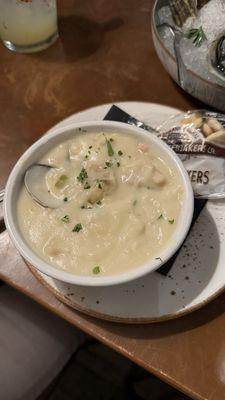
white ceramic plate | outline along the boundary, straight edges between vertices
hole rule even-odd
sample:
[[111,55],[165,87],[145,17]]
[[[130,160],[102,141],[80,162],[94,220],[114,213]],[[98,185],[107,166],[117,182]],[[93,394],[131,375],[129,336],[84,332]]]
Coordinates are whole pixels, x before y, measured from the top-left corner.
[[[199,308],[221,293],[225,288],[225,268],[224,264],[225,254],[225,200],[216,202],[208,202],[200,215],[177,258],[170,272],[166,277],[156,272],[150,274],[142,278],[132,282],[112,287],[90,288],[74,286],[59,282],[32,269],[33,273],[64,302],[76,309],[99,318],[126,323],[136,323],[155,322],[175,318]],[[164,106],[148,103],[141,103],[129,102],[116,104],[127,112],[145,122],[149,122],[152,126],[160,124],[166,118],[180,111]],[[73,122],[102,119],[110,108],[111,104],[93,108],[72,116],[61,122],[57,127],[64,126]]]

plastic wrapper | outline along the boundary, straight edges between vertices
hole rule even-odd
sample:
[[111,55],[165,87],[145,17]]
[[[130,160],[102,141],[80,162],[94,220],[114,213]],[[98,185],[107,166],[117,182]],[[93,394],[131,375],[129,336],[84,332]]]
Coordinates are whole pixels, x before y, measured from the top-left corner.
[[225,198],[225,116],[214,112],[210,112],[203,110],[196,110],[178,114],[165,122],[157,128],[157,136],[163,140],[178,154],[185,166],[190,178],[194,192],[196,197],[209,198],[214,199],[221,198]]

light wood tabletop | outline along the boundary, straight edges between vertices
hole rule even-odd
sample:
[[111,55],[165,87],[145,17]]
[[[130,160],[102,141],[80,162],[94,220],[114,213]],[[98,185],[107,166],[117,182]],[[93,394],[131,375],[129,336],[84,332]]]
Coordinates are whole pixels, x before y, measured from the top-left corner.
[[[149,0],[81,0],[65,0],[59,3],[59,17],[60,38],[53,46],[44,52],[31,55],[14,54],[0,44],[0,103],[1,107],[0,120],[0,190],[4,186],[11,168],[23,151],[53,125],[71,114],[99,104],[122,101],[140,101],[160,103],[183,109],[202,107],[199,103],[186,94],[173,83],[161,65],[155,53],[151,37],[150,18],[153,1]],[[13,246],[1,221],[0,226],[0,278],[55,313],[132,360],[154,374],[196,399],[217,400],[225,398],[225,293],[202,309],[188,316],[172,321],[155,324],[132,326],[106,322],[82,315],[58,301],[53,294],[40,284],[28,269],[24,262]]]

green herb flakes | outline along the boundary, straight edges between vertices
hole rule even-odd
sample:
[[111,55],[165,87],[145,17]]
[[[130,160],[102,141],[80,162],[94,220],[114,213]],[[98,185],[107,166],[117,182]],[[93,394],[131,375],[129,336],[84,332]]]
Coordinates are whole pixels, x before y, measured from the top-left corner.
[[100,189],[102,189],[102,186],[100,182],[98,185],[99,190]]
[[83,228],[81,223],[79,223],[75,225],[72,231],[73,232],[77,232],[77,233],[81,231]]
[[68,201],[68,197],[64,197],[63,201],[66,202]]
[[102,204],[101,200],[99,200],[95,203],[98,205],[102,205]]
[[134,200],[133,202],[133,206],[136,206],[137,202],[137,200]]
[[65,215],[62,219],[61,217],[61,221],[67,223],[69,223],[70,219],[68,215]]
[[117,163],[117,167],[120,167],[120,163],[118,161]]
[[92,149],[93,146],[91,145],[90,144],[89,149]]
[[91,186],[90,185],[88,182],[85,182],[84,187],[84,189],[90,189]]
[[174,219],[170,220],[167,221],[171,224],[175,223],[174,222]]
[[162,262],[163,260],[162,261],[161,257],[157,257],[154,259],[159,260]]
[[192,39],[192,43],[196,46],[194,47],[199,47],[202,45],[203,41],[207,40],[207,38],[203,30],[202,26],[198,27],[200,28],[192,28],[187,31],[184,36],[188,39]]
[[95,266],[92,270],[93,274],[95,274],[95,275],[100,273],[100,267],[99,266]]
[[55,184],[55,187],[59,189],[62,189],[64,186],[68,178],[66,175],[61,175],[58,180]]
[[119,157],[120,156],[124,155],[123,154],[123,153],[120,149],[118,152]]
[[115,140],[112,138],[109,139],[111,143],[112,142]]
[[114,151],[111,143],[110,140],[109,141],[106,137],[106,141],[108,154],[110,157],[114,155]]
[[105,163],[107,167],[112,167],[112,163],[108,161],[105,162]]
[[163,214],[162,214],[157,218],[158,220],[163,218]]
[[89,178],[88,177],[87,170],[86,172],[85,168],[82,168],[80,173],[77,177],[77,179],[78,181],[83,183],[85,179]]

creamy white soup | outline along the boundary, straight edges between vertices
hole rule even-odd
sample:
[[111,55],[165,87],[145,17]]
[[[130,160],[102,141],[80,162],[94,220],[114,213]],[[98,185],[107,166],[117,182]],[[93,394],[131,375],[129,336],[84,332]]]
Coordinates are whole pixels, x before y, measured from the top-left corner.
[[39,162],[57,167],[48,171],[45,178],[46,189],[53,196],[61,200],[57,209],[45,208],[36,203],[28,193],[25,187],[22,187],[18,202],[18,218],[21,231],[28,244],[40,257],[60,269],[77,274],[98,276],[119,274],[141,265],[149,260],[160,257],[161,253],[170,245],[179,220],[184,194],[183,182],[176,165],[172,162],[164,151],[142,138],[142,142],[135,136],[119,133],[108,134],[80,132],[71,139],[60,144],[47,153]]

